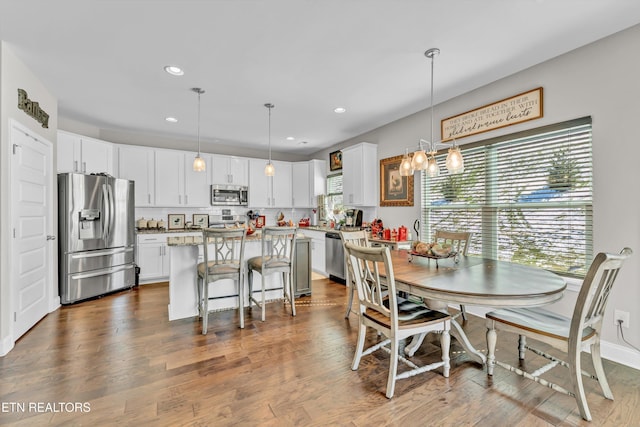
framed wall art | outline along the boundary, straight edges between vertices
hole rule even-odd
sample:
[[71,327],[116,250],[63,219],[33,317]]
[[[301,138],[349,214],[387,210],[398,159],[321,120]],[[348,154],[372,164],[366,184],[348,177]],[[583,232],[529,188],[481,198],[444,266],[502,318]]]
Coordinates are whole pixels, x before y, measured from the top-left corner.
[[199,228],[205,228],[209,226],[209,215],[207,214],[193,214],[193,226]]
[[380,160],[380,206],[414,206],[414,176],[401,176],[399,170],[400,164],[403,157],[401,155]]
[[259,215],[256,219],[256,228],[262,228],[265,226],[266,218],[264,215]]
[[185,227],[185,214],[169,214],[168,217],[168,227],[167,227],[169,230],[174,229],[184,229]]
[[331,152],[329,156],[330,158],[330,171],[338,170],[342,169],[342,153],[339,149],[338,151]]

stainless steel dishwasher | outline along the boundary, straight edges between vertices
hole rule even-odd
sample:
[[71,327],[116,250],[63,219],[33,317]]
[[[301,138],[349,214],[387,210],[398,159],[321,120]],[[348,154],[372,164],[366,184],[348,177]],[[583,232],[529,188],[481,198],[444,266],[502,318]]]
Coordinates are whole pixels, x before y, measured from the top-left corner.
[[345,284],[344,255],[344,250],[339,233],[335,232],[327,232],[325,235],[325,240],[326,244],[325,251],[326,268],[330,279],[340,283]]

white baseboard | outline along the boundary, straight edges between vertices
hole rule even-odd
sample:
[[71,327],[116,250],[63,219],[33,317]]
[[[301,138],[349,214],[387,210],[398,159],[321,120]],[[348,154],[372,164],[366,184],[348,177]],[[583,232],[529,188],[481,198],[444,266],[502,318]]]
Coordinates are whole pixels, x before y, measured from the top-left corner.
[[13,336],[8,336],[0,340],[0,357],[4,356],[9,353],[9,351],[13,349],[15,344],[15,342],[12,337]]
[[[604,358],[629,367],[640,370],[640,354],[631,348],[607,341],[601,341],[601,356]],[[466,310],[468,314],[472,314],[479,317],[484,318],[487,313],[492,310],[484,307],[472,306],[474,307],[467,306]],[[454,308],[459,309],[459,306],[455,305],[450,305]]]

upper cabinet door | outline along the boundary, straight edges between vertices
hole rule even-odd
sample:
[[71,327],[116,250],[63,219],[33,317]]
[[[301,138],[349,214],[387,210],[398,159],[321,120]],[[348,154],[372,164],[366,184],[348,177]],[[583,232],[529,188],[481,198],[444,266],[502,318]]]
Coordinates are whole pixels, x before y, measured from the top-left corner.
[[377,146],[373,144],[363,142],[342,150],[343,174],[343,203],[345,207],[360,206],[377,206],[378,183],[377,176]]
[[264,175],[264,169],[267,161],[263,159],[249,159],[249,207],[254,208],[258,208],[271,207],[272,200],[270,191],[273,177],[268,177]]
[[212,184],[221,184],[240,185],[247,186],[249,183],[249,162],[247,158],[213,154],[212,180]]
[[156,150],[155,155],[155,168],[156,206],[165,206],[169,207],[176,206],[181,206],[185,204],[184,183],[184,176],[185,156],[182,152],[174,150]]
[[154,152],[151,148],[133,146],[119,145],[118,149],[118,160],[119,170],[118,177],[121,178],[135,181],[135,206],[154,206],[155,202],[154,163]]
[[193,170],[193,161],[197,153],[194,152],[185,154],[184,167],[185,185],[184,192],[185,196],[184,204],[188,206],[199,207],[203,207],[210,206],[210,189],[212,169],[215,169],[212,160],[212,156],[202,153],[201,156],[204,160],[206,164],[206,170],[202,172],[197,172]]
[[311,192],[312,187],[310,180],[311,176],[310,169],[310,162],[299,162],[292,164],[292,206],[303,208],[312,207],[311,200],[313,196]]
[[82,173],[106,173],[110,175],[114,175],[113,160],[113,144],[95,139],[83,137],[81,147],[81,169]]
[[81,136],[61,131],[57,132],[57,173],[71,173],[80,172],[81,143]]
[[272,161],[275,168],[275,174],[273,178],[272,195],[272,207],[279,208],[288,208],[292,206],[292,166],[290,162],[276,161]]

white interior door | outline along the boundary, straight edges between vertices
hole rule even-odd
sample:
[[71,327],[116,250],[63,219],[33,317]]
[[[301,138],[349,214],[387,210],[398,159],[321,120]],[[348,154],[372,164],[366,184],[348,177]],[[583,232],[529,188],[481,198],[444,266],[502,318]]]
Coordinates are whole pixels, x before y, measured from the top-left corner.
[[14,323],[13,338],[17,339],[48,313],[49,299],[54,291],[51,286],[54,284],[51,261],[55,245],[49,241],[55,238],[52,232],[53,228],[52,165],[52,144],[13,123],[11,129],[12,158],[11,169],[12,219],[13,236],[12,251],[12,278],[11,282],[13,299]]

